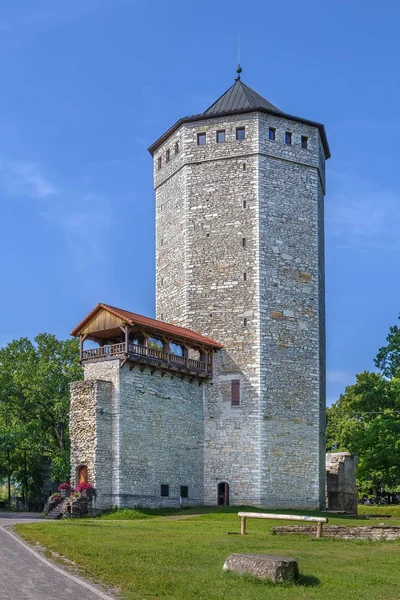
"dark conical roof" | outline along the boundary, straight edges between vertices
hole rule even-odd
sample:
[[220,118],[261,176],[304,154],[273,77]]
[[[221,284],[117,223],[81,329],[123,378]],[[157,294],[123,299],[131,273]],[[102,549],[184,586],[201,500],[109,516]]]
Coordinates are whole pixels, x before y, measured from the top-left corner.
[[229,112],[241,111],[248,109],[264,109],[280,113],[281,111],[267,100],[245,84],[239,79],[238,79],[227,91],[202,114],[208,116]]
[[323,124],[288,114],[282,111],[245,84],[238,78],[232,86],[203,113],[187,117],[180,119],[154,143],[149,148],[149,152],[153,155],[159,146],[175,131],[184,123],[200,121],[207,119],[212,119],[230,115],[249,113],[256,111],[278,116],[285,119],[317,127],[319,130],[325,154],[327,160],[330,156],[330,150],[326,135],[325,129]]

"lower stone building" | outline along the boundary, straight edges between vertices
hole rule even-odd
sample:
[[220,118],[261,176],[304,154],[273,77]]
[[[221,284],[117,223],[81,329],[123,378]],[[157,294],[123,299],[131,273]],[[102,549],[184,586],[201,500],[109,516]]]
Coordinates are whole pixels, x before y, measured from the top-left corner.
[[[76,484],[81,480],[89,480],[97,490],[96,508],[144,506],[179,506],[179,501],[192,504],[204,504],[204,391],[212,382],[214,353],[222,346],[185,328],[174,326],[105,305],[99,305],[72,333],[81,337],[81,358],[84,370],[84,381],[72,383],[71,390],[70,430],[71,441],[72,483]],[[223,497],[220,503],[229,503],[227,482],[215,486]],[[99,347],[86,350],[82,346],[86,340],[99,342]]]

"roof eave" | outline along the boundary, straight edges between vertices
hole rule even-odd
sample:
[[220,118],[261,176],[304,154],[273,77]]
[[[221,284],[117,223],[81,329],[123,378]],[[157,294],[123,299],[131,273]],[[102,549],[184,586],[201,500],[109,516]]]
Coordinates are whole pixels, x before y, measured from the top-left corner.
[[324,125],[320,123],[278,111],[271,110],[264,107],[257,108],[247,108],[239,110],[227,111],[210,115],[203,114],[186,117],[180,119],[155,142],[148,148],[149,153],[153,156],[155,151],[178,129],[185,123],[193,122],[203,120],[207,120],[217,118],[224,116],[232,116],[238,114],[244,114],[256,112],[259,112],[267,114],[313,126],[318,128],[320,133],[321,139],[324,149],[326,159],[330,159],[331,155],[326,133]]

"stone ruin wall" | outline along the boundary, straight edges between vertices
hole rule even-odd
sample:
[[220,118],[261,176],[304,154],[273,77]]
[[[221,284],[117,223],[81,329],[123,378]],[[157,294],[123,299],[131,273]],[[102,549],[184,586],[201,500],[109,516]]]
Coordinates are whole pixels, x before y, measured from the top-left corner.
[[356,479],[356,474],[357,458],[349,453],[345,452],[329,453],[326,456],[326,505],[328,510],[344,512],[350,513],[356,515],[358,514],[358,497]]

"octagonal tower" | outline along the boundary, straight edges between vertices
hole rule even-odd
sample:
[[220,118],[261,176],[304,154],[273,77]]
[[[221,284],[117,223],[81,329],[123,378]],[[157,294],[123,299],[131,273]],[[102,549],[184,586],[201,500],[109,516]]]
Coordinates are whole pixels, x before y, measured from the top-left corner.
[[325,347],[324,234],[325,161],[331,156],[323,124],[285,114],[237,78],[232,87],[202,114],[181,119],[150,147],[154,162],[154,181],[156,196],[156,304],[157,319],[192,329],[221,343],[224,348],[216,357],[213,381],[204,386],[205,430],[204,453],[205,503],[214,504],[229,492],[230,504],[250,504],[268,507],[318,508],[324,505],[325,469]]

